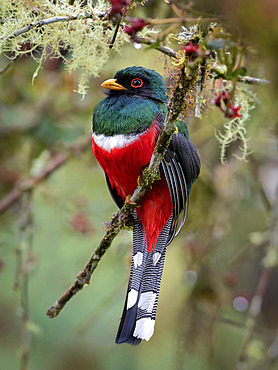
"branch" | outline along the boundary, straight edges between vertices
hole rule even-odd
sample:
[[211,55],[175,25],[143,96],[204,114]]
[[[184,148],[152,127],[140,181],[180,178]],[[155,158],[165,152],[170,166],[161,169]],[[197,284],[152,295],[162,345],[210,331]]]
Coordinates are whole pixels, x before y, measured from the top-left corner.
[[76,143],[70,144],[67,151],[60,153],[53,158],[40,173],[36,176],[25,179],[20,183],[18,187],[13,190],[5,197],[0,201],[0,214],[21,198],[25,191],[29,190],[33,188],[40,182],[44,180],[64,164],[65,164],[72,152],[79,152],[84,150],[89,144],[91,139],[90,135],[84,137]]
[[184,22],[189,23],[197,23],[198,21],[201,22],[215,22],[219,20],[220,19],[216,17],[206,18],[201,18],[185,17],[182,17],[178,18],[174,18],[158,19],[154,19],[148,18],[146,19],[149,24],[156,25],[162,25],[171,23],[172,24],[180,24]]
[[4,38],[0,38],[2,40],[7,40],[11,39],[16,38],[16,37],[28,32],[32,29],[37,28],[39,28],[45,25],[57,22],[75,20],[73,19],[77,19],[77,17],[69,16],[54,16],[56,17],[48,18],[41,20],[35,23],[32,23],[18,30],[17,30],[11,35]]
[[[174,18],[167,18],[163,19],[157,18],[146,18],[146,22],[151,25],[158,25],[175,24],[190,23],[205,22],[214,22],[219,20],[220,19],[215,17],[213,18],[200,18],[186,17],[180,16],[182,17]],[[125,20],[129,22],[134,18],[132,17],[126,16],[125,19]]]
[[168,47],[161,45],[156,41],[150,38],[143,38],[138,36],[134,36],[133,41],[137,43],[141,43],[152,46],[157,50],[171,57],[177,57],[177,52],[172,49]]
[[270,84],[270,81],[265,79],[253,78],[254,77],[244,76],[240,76],[239,74],[238,79],[238,81],[241,82],[248,84],[259,85],[263,85]]
[[75,281],[47,311],[47,316],[53,318],[57,316],[69,300],[86,285],[90,283],[91,276],[95,270],[102,257],[110,246],[113,240],[127,223],[131,216],[136,206],[155,180],[160,179],[160,174],[159,167],[169,144],[172,135],[176,129],[176,120],[183,109],[185,104],[185,96],[193,81],[198,69],[198,64],[187,75],[183,64],[181,68],[181,72],[175,88],[169,101],[168,106],[168,111],[163,128],[159,136],[152,156],[148,167],[144,170],[138,186],[130,198],[128,202],[126,201],[122,209],[115,214],[110,223],[104,236],[81,272],[77,276]]
[[30,269],[30,263],[33,258],[32,256],[33,242],[33,225],[34,221],[32,207],[32,200],[33,194],[32,190],[27,193],[25,198],[22,203],[22,213],[20,219],[20,223],[19,240],[17,248],[17,268],[14,285],[15,288],[21,287],[21,305],[20,303],[21,311],[21,337],[22,335],[20,353],[20,370],[28,370],[28,364],[30,355],[31,337],[29,303],[29,278],[31,270]]
[[61,16],[57,16],[43,19],[34,23],[29,24],[21,29],[17,30],[11,35],[4,38],[0,38],[2,40],[6,40],[10,39],[15,38],[25,33],[26,33],[35,28],[40,28],[46,25],[53,24],[53,23],[69,21],[81,19],[86,19],[91,18],[94,16],[103,16],[104,14],[105,13],[96,14],[91,12],[86,13],[88,14],[82,14],[82,16],[78,15],[74,16],[67,16],[69,15]]
[[[144,38],[137,36],[136,35],[133,39],[134,42],[149,45],[156,49],[157,50],[169,56],[174,58],[178,56],[178,53],[172,49],[168,47],[159,44],[159,42],[150,38]],[[253,78],[254,77],[244,76],[238,75],[237,80],[238,78],[238,82],[255,85],[263,85],[270,84],[270,81],[265,79]],[[226,79],[224,80],[230,80],[224,75],[220,75],[218,72],[219,78],[220,78]]]

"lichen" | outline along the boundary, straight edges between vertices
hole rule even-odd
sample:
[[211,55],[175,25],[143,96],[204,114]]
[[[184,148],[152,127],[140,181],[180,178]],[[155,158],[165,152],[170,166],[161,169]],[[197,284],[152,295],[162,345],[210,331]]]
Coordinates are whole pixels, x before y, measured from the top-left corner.
[[240,113],[241,117],[236,117],[230,120],[228,118],[223,125],[224,129],[224,133],[219,131],[215,133],[215,135],[220,145],[220,159],[222,164],[225,163],[226,157],[226,152],[229,145],[233,142],[238,140],[241,142],[242,146],[239,147],[243,155],[232,154],[240,160],[247,160],[247,156],[251,153],[248,150],[248,142],[246,124],[250,117],[250,112],[255,106],[255,100],[249,92],[238,88],[235,93],[234,100],[237,105],[241,105]]
[[[77,91],[84,96],[86,92],[89,77],[98,75],[103,66],[107,61],[111,52],[109,45],[115,31],[115,26],[107,19],[102,19],[109,4],[105,0],[88,1],[86,6],[82,6],[82,0],[75,0],[74,5],[69,6],[67,1],[60,1],[55,4],[47,0],[14,1],[10,0],[2,0],[0,7],[0,17],[2,21],[0,25],[0,53],[13,58],[19,55],[28,54],[39,63],[32,79],[36,77],[41,66],[50,53],[52,58],[62,58],[68,71],[78,70],[80,74]],[[114,51],[119,51],[124,43],[129,41],[128,36],[120,29],[113,47]],[[48,19],[63,16],[69,20],[59,21],[41,26],[38,22]],[[26,26],[30,28],[27,33],[20,31]],[[22,46],[29,44],[27,48]],[[67,52],[65,57],[65,49]]]

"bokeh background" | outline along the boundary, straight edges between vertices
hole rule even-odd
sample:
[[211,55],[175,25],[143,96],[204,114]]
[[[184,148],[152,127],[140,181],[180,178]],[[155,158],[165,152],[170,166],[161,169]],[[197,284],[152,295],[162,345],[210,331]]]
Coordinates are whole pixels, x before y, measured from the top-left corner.
[[[103,173],[91,153],[89,143],[80,150],[72,151],[69,159],[46,180],[36,186],[29,202],[28,191],[22,199],[0,215],[0,296],[0,367],[4,370],[19,369],[23,351],[29,352],[29,369],[49,370],[172,369],[200,370],[259,369],[277,369],[278,343],[278,264],[277,189],[278,179],[277,136],[277,59],[278,31],[277,2],[269,0],[235,1],[194,1],[195,15],[207,14],[220,16],[225,27],[252,46],[245,63],[248,75],[271,80],[271,85],[248,87],[257,96],[257,103],[251,114],[247,129],[250,153],[246,161],[239,161],[233,154],[241,154],[236,142],[228,150],[226,163],[222,165],[219,159],[219,146],[214,132],[223,128],[224,117],[218,109],[207,106],[202,113],[202,119],[187,118],[191,139],[199,153],[202,164],[200,177],[194,186],[190,201],[189,214],[185,227],[168,249],[159,302],[155,333],[151,340],[136,347],[113,344],[122,311],[128,278],[132,239],[131,232],[122,231],[100,263],[92,278],[91,284],[70,301],[58,317],[51,320],[46,315],[47,308],[68,288],[104,234],[103,228],[116,208],[107,190]],[[74,92],[79,75],[66,73],[60,60],[47,59],[33,86],[31,82],[36,64],[30,57],[22,57],[0,76],[0,193],[3,198],[24,179],[37,174],[57,153],[67,150],[69,144],[90,133],[93,108],[104,97],[100,82],[112,77],[117,70],[132,65],[141,65],[164,74],[164,58],[159,52],[144,46],[137,50],[129,43],[105,65],[100,77],[90,79],[90,87],[84,101]],[[158,17],[171,17],[172,13],[163,1],[148,1],[143,9],[136,10],[136,15]],[[27,222],[27,231],[23,229],[28,206],[31,210],[33,222]],[[250,311],[250,304],[255,294],[262,299],[262,306],[254,303]],[[17,265],[21,254],[24,273],[19,273]],[[22,310],[25,306],[28,292],[28,321]],[[2,68],[6,60],[0,59]],[[32,251],[28,246],[32,238]],[[258,315],[252,308],[259,308]]]

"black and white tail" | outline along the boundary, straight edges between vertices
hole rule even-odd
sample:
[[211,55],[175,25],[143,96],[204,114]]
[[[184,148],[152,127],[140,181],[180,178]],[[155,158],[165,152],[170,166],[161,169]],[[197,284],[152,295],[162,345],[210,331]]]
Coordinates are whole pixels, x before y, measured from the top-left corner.
[[155,247],[151,252],[147,253],[146,239],[143,232],[142,225],[139,218],[135,217],[135,221],[133,231],[133,252],[130,277],[128,287],[125,304],[115,343],[128,343],[134,345],[139,344],[142,339],[149,340],[153,334],[159,294],[167,243],[170,232],[172,221],[172,216],[168,221],[160,234]]

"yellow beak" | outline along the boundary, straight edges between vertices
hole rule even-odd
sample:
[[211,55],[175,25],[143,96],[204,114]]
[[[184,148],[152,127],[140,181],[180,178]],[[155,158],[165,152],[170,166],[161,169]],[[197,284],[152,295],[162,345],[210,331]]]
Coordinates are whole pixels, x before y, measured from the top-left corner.
[[116,79],[110,79],[105,81],[100,85],[103,87],[107,89],[116,90],[128,90],[120,84],[118,83]]

